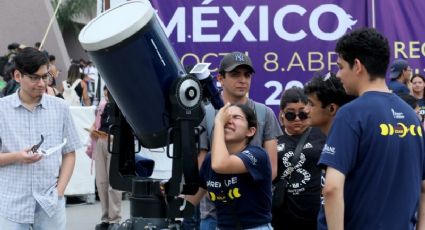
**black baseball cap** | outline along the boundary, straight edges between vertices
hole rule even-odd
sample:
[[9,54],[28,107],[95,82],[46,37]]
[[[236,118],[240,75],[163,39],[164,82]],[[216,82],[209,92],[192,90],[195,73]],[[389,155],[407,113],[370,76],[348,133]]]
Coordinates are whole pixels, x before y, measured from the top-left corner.
[[241,52],[233,52],[224,56],[220,63],[219,70],[219,72],[228,72],[232,71],[237,67],[242,65],[247,66],[252,72],[256,72],[255,71],[252,65],[251,59],[245,54]]

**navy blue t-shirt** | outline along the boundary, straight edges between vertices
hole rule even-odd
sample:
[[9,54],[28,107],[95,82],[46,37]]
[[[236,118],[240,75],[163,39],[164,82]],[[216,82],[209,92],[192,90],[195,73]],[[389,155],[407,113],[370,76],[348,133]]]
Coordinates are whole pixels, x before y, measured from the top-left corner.
[[[421,182],[424,178],[424,160],[423,129],[411,107],[394,94],[378,92],[366,92],[360,97],[340,109],[335,118],[320,159],[319,164],[334,168],[345,175],[344,196],[345,208],[344,225],[346,229],[413,229],[421,188]],[[318,220],[318,229],[327,229],[322,206]]]
[[244,229],[251,228],[262,225],[267,224],[271,222],[271,197],[272,193],[271,189],[272,185],[271,180],[271,167],[269,158],[267,153],[263,148],[254,146],[248,146],[243,152],[236,154],[243,162],[248,172],[241,174],[219,174],[214,172],[211,167],[211,154],[207,155],[203,163],[200,171],[201,187],[207,189],[210,200],[215,204],[217,211],[217,225],[220,230],[229,229],[236,229],[237,220],[234,217],[238,217],[240,223]]
[[402,93],[409,94],[410,94],[410,91],[408,87],[404,84],[403,84],[396,80],[391,80],[388,82],[388,86],[390,90],[392,90],[393,93],[398,94]]

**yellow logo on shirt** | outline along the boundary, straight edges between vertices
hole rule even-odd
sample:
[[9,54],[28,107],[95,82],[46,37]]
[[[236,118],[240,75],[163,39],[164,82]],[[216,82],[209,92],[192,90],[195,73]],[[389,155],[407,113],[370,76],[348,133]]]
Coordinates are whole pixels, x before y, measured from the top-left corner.
[[215,194],[215,193],[210,191],[209,194],[211,202],[212,201],[220,201],[225,203],[226,202],[227,202],[229,198],[231,200],[236,199],[241,197],[241,195],[239,192],[239,188],[231,188],[228,190],[227,197],[225,193],[221,194]]
[[396,123],[398,124],[394,126],[391,124],[380,124],[381,134],[383,136],[388,136],[397,135],[401,138],[403,138],[407,135],[409,134],[412,136],[418,136],[422,137],[422,129],[420,126],[412,125],[409,126],[402,123]]

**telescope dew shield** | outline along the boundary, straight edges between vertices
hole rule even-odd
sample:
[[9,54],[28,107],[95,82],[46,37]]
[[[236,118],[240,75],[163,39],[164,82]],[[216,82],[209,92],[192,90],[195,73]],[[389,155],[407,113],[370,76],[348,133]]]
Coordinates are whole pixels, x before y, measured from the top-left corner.
[[79,40],[82,46],[88,53],[108,87],[118,106],[144,147],[149,148],[163,147],[167,142],[167,132],[170,121],[170,108],[169,91],[174,79],[187,75],[168,40],[155,15],[154,10],[148,0],[144,1],[132,1],[124,3],[99,15],[87,24],[79,34]]

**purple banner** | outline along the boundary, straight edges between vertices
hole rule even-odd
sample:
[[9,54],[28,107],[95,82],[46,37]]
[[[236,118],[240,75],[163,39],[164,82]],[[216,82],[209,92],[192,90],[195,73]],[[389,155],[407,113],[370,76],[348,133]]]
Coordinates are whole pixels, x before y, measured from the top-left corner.
[[211,62],[211,71],[215,76],[220,59],[228,52],[237,51],[245,52],[251,57],[256,72],[253,78],[250,93],[250,97],[260,102],[267,104],[277,111],[281,94],[284,89],[293,85],[301,85],[312,77],[316,71],[337,71],[336,61],[337,57],[334,51],[336,40],[350,30],[367,26],[370,20],[367,10],[369,9],[367,1],[308,1],[232,0],[184,0],[150,0],[157,12],[161,22],[183,65],[188,65],[200,62]]
[[300,85],[310,79],[314,72],[331,70],[336,71],[336,55],[333,51],[337,39],[351,29],[367,26],[367,1],[349,1],[299,1],[295,3],[291,1],[248,1],[230,0],[179,1],[155,0],[151,2],[157,10],[167,35],[172,43],[184,66],[201,62],[212,62],[211,72],[215,73],[220,60],[227,52],[238,51],[246,52],[252,59],[256,72],[252,81],[250,96],[256,100],[277,108],[281,94],[284,89],[293,85]]
[[391,49],[391,61],[396,58],[403,58],[407,60],[413,69],[413,73],[419,73],[423,75],[425,72],[425,15],[425,1],[419,1],[387,0],[376,1],[374,9],[375,7],[376,28],[388,37]]

